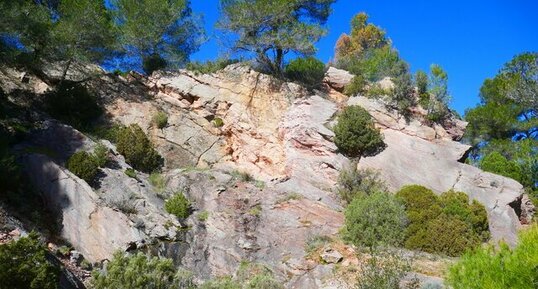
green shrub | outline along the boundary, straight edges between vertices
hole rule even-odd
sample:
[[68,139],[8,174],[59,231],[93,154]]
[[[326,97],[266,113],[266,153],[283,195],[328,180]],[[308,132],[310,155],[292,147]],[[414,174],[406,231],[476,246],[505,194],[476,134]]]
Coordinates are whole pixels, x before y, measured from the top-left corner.
[[375,247],[380,246],[396,246],[402,243],[404,236],[404,232],[407,222],[406,212],[402,203],[391,194],[383,192],[376,192],[371,195],[356,198],[345,208],[345,226],[343,230],[344,238],[357,246]]
[[369,113],[364,108],[357,106],[349,106],[344,109],[339,116],[337,124],[334,127],[334,132],[335,134],[334,141],[339,150],[351,157],[366,156],[371,155],[379,151],[384,145],[382,136],[379,130],[375,128],[374,123]]
[[64,80],[57,88],[46,95],[46,109],[53,117],[65,122],[79,129],[86,129],[91,126],[92,122],[102,115],[103,109],[98,105],[96,97],[91,94],[84,86],[78,83]]
[[166,186],[166,181],[162,174],[155,172],[154,172],[150,174],[149,179],[148,179],[150,184],[158,191],[156,192],[162,192],[165,190]]
[[135,170],[131,168],[129,168],[125,170],[125,173],[128,177],[136,179],[137,178],[137,174]]
[[484,207],[476,201],[470,202],[468,196],[464,193],[451,191],[444,193],[440,196],[435,195],[433,191],[421,186],[414,185],[404,187],[397,193],[397,197],[404,203],[409,222],[406,232],[405,247],[409,249],[417,249],[432,253],[440,253],[451,256],[459,256],[467,250],[475,247],[489,238],[487,215]]
[[143,58],[143,64],[142,62],[144,73],[145,71],[146,75],[151,75],[154,71],[161,70],[167,67],[168,63],[167,62],[161,55],[157,54],[153,54],[151,55]]
[[127,162],[134,168],[140,171],[149,173],[158,169],[162,166],[163,162],[162,158],[153,147],[150,141],[140,127],[135,124],[133,124],[128,127],[124,127],[120,128],[117,134],[117,143],[116,143],[118,152],[124,156]]
[[106,146],[101,143],[98,143],[94,149],[93,155],[96,162],[99,167],[104,168],[106,165],[109,159],[108,154],[109,156],[109,150]]
[[20,238],[19,240],[0,245],[0,287],[14,289],[53,289],[58,288],[59,281],[60,269],[54,266],[48,261],[46,248],[39,242],[37,234],[32,233],[26,237]]
[[94,156],[84,151],[80,151],[75,153],[68,159],[66,167],[70,171],[77,176],[89,183],[93,181],[99,170],[99,166]]
[[177,270],[171,259],[145,256],[142,252],[135,255],[127,255],[121,252],[117,252],[103,270],[95,270],[92,274],[91,284],[94,289],[128,288],[147,289],[159,288],[164,289],[192,289],[196,288],[194,283],[192,274],[182,269]]
[[363,95],[367,92],[366,87],[368,83],[362,75],[357,75],[352,78],[352,79],[350,83],[344,88],[344,94],[351,96]]
[[209,74],[214,73],[225,68],[229,65],[234,64],[240,62],[240,60],[234,59],[228,59],[222,58],[224,59],[218,59],[214,61],[199,62],[197,61],[188,63],[186,67],[187,69],[188,70],[193,71],[198,74]]
[[290,79],[305,84],[307,87],[312,88],[319,87],[321,84],[325,75],[326,69],[324,63],[314,57],[308,57],[304,58],[298,58],[289,62],[289,63],[285,68],[285,75]]
[[503,243],[497,251],[494,247],[487,247],[479,248],[472,252],[466,254],[454,265],[450,268],[447,279],[448,285],[455,289],[502,289],[506,288],[517,289],[533,289],[538,288],[538,226],[534,225],[526,230],[521,231],[518,245],[512,249]]
[[174,215],[179,218],[184,219],[188,217],[191,213],[191,204],[189,200],[185,197],[183,193],[179,192],[180,193],[177,193],[165,202],[165,208],[166,212],[167,212]]
[[410,261],[401,256],[401,252],[385,251],[371,251],[371,257],[364,262],[360,267],[359,273],[357,277],[357,289],[395,289],[406,288],[404,287],[400,287],[400,283],[402,279],[411,269]]
[[217,117],[217,119],[216,117],[213,121],[213,125],[216,127],[221,127],[225,124],[224,123],[222,119]]
[[161,111],[159,112],[158,112],[154,115],[152,120],[156,127],[157,127],[160,129],[162,129],[166,127],[168,123],[168,117],[166,113]]
[[497,151],[493,151],[493,152],[486,155],[483,158],[480,162],[480,168],[485,171],[501,175],[521,182],[524,178],[524,173],[518,163],[514,161],[509,160]]
[[391,90],[384,89],[382,86],[377,83],[374,83],[368,87],[368,89],[366,92],[366,96],[370,98],[380,98],[388,95],[392,93]]
[[341,170],[338,179],[338,192],[343,201],[348,204],[356,197],[364,195],[370,195],[375,192],[386,191],[387,189],[383,181],[379,179],[379,172],[369,169],[365,169],[361,170],[357,169],[357,163],[353,161],[349,168],[345,168]]

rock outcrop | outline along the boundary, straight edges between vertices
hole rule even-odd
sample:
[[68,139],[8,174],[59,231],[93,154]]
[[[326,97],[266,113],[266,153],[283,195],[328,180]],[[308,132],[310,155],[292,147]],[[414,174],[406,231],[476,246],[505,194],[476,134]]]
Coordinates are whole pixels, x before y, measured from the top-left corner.
[[[342,206],[335,189],[339,171],[351,161],[339,153],[333,141],[334,134],[331,129],[340,109],[346,105],[359,105],[368,110],[381,130],[387,147],[378,155],[360,159],[359,168],[377,168],[393,192],[407,184],[422,184],[439,193],[452,189],[464,192],[487,207],[493,239],[515,243],[520,211],[530,216],[533,210],[513,210],[523,202],[521,185],[512,180],[485,172],[460,162],[470,147],[457,142],[463,134],[466,123],[455,118],[443,125],[428,125],[420,108],[415,110],[411,119],[407,120],[381,103],[364,97],[346,97],[339,92],[353,78],[349,73],[330,68],[325,80],[328,91],[309,92],[299,85],[278,80],[241,65],[232,65],[221,71],[208,75],[198,75],[191,72],[157,73],[147,78],[132,72],[127,78],[105,74],[87,81],[86,85],[100,96],[108,120],[126,125],[137,123],[150,137],[165,160],[166,189],[159,193],[147,182],[148,176],[140,173],[137,179],[128,178],[123,171],[129,167],[120,155],[113,153],[114,165],[101,170],[100,182],[90,186],[66,170],[63,165],[68,156],[78,150],[91,150],[96,144],[77,130],[47,120],[21,148],[24,163],[33,183],[40,189],[49,207],[61,217],[61,235],[88,259],[97,261],[109,258],[115,250],[146,249],[170,257],[202,278],[233,274],[242,261],[258,262],[268,266],[288,288],[335,288],[332,271],[339,261],[343,266],[351,262],[338,252],[325,250],[326,263],[310,259],[305,252],[307,241],[316,236],[335,236],[343,223]],[[163,211],[163,199],[178,191],[184,192],[193,203],[194,214],[183,224]],[[152,123],[152,118],[158,111],[168,114],[168,123],[162,130]],[[56,151],[57,155],[29,153],[25,146],[41,146]],[[130,204],[129,213],[120,209],[126,201]],[[37,93],[35,86],[26,87]],[[106,143],[114,151],[114,145]]]

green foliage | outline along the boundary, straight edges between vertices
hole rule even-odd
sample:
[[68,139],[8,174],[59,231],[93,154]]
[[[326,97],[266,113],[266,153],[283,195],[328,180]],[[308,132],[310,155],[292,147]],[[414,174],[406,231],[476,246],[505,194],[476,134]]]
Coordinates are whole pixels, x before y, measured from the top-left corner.
[[127,162],[134,168],[143,172],[151,172],[157,170],[162,166],[163,162],[162,158],[153,147],[150,141],[140,127],[139,125],[133,124],[128,127],[124,127],[120,128],[117,134],[116,144],[118,152],[124,156]]
[[91,285],[96,289],[108,289],[112,288],[119,289],[130,289],[134,288],[141,289],[192,289],[196,288],[194,283],[192,274],[182,269],[177,271],[171,259],[145,256],[142,252],[135,255],[126,255],[121,252],[117,252],[103,270],[97,270],[92,273]]
[[31,233],[28,237],[24,237],[19,240],[0,245],[0,283],[2,288],[19,289],[51,289],[58,288],[59,281],[60,269],[52,265],[47,259],[47,249],[39,242],[37,234]]
[[162,129],[166,127],[168,123],[168,116],[165,112],[159,111],[161,112],[158,112],[154,115],[152,120],[155,125],[160,129]]
[[218,117],[213,120],[213,125],[216,127],[222,127],[224,124],[223,120],[221,119],[223,118],[218,118]]
[[393,79],[394,87],[389,95],[389,103],[402,114],[406,116],[410,113],[410,108],[415,105],[415,97],[413,84],[411,75],[409,71],[408,65],[402,62],[400,67],[402,71],[396,74]]
[[502,289],[506,288],[519,289],[530,289],[537,288],[538,284],[538,227],[535,225],[525,230],[521,231],[518,245],[511,250],[507,245],[503,244],[497,249],[490,247],[479,248],[466,254],[454,265],[450,268],[447,280],[448,285],[455,289]]
[[210,74],[215,73],[223,69],[232,64],[239,63],[241,60],[224,58],[220,58],[212,62],[209,60],[205,62],[194,61],[187,64],[186,69],[199,74]]
[[520,181],[523,179],[523,173],[522,169],[516,161],[510,161],[499,152],[495,151],[491,153],[484,156],[480,163],[480,168],[485,171],[494,173]]
[[156,70],[168,67],[175,68],[182,66],[187,63],[190,55],[198,49],[203,39],[203,30],[200,19],[191,13],[190,1],[182,0],[171,0],[167,1],[157,0],[111,0],[112,4],[116,7],[114,16],[118,27],[120,38],[120,45],[125,53],[139,56],[143,61],[144,71],[149,74]]
[[326,32],[322,27],[331,13],[330,5],[336,0],[277,0],[273,1],[259,0],[220,0],[222,17],[218,24],[219,28],[237,34],[233,46],[236,50],[255,54],[257,60],[264,68],[273,73],[280,75],[282,71],[282,67],[285,54],[292,52],[302,55],[311,55],[315,53],[316,49],[314,45]]
[[105,167],[109,159],[109,150],[104,144],[100,143],[98,143],[94,149],[93,153],[96,164],[101,168]]
[[380,131],[375,127],[371,117],[367,111],[361,107],[357,106],[349,106],[344,109],[339,116],[337,124],[333,128],[335,134],[334,141],[339,150],[345,154],[352,157],[365,156],[374,154],[380,150],[384,145]]
[[307,57],[305,58],[298,58],[289,62],[285,69],[285,75],[290,79],[305,84],[307,87],[312,88],[319,87],[321,84],[325,75],[326,69],[324,63],[314,57]]
[[57,88],[46,95],[46,109],[52,116],[79,129],[85,129],[89,127],[91,123],[101,116],[102,112],[102,108],[98,105],[97,100],[94,95],[89,92],[86,87],[78,83],[69,81],[63,81]]
[[8,137],[0,125],[0,196],[2,196],[9,191],[13,192],[19,188],[21,179],[21,170],[16,160],[14,155],[9,151],[8,144],[6,141]]
[[124,173],[129,177],[132,178],[136,179],[137,178],[137,174],[135,170],[131,168],[127,168],[129,169],[126,169]]
[[409,221],[409,225],[406,230],[405,247],[409,249],[417,249],[432,253],[440,253],[452,256],[459,256],[467,250],[475,247],[489,238],[487,214],[484,207],[476,201],[470,202],[468,196],[464,193],[451,191],[444,193],[439,197],[430,190],[421,186],[414,185],[404,187],[397,193],[397,197],[404,203]]
[[184,219],[188,217],[191,213],[191,204],[189,200],[185,197],[183,193],[179,192],[173,196],[165,202],[165,208],[166,212],[167,212],[174,215],[179,218]]
[[424,71],[420,70],[418,70],[415,75],[415,83],[417,87],[417,91],[419,98],[419,103],[420,103],[422,107],[427,108],[429,107],[429,99],[430,97],[428,91],[428,87],[429,85],[428,80],[428,76]]
[[341,170],[338,179],[338,193],[342,199],[348,205],[354,198],[365,195],[370,195],[376,192],[387,191],[387,189],[384,183],[379,176],[379,172],[369,169],[358,170],[356,162],[352,162],[350,166]]
[[446,72],[442,68],[442,67],[436,64],[432,64],[430,68],[430,74],[428,94],[430,95],[429,104],[427,109],[428,111],[428,119],[433,122],[442,122],[445,118],[449,116],[450,111],[448,107],[451,98],[448,92],[448,76]]
[[344,93],[345,94],[349,96],[363,95],[366,91],[367,82],[363,76],[359,74],[359,75],[354,76],[349,84],[345,86]]
[[150,184],[159,192],[163,192],[165,190],[166,186],[166,182],[165,178],[161,174],[157,172],[152,172],[154,173],[151,173],[148,179]]
[[147,75],[151,75],[154,71],[161,70],[165,69],[168,65],[167,61],[160,55],[158,54],[150,54],[152,55],[145,56],[143,57],[142,62],[142,67],[144,71]]
[[207,220],[209,217],[209,212],[207,211],[203,211],[199,213],[198,212],[197,219],[202,222],[208,221]]
[[400,284],[401,280],[411,269],[411,265],[409,260],[401,256],[401,252],[387,251],[372,251],[371,256],[360,268],[359,274],[357,278],[357,289],[401,289]]
[[407,223],[406,213],[403,204],[391,194],[383,192],[376,192],[370,195],[356,198],[346,207],[345,214],[345,225],[343,232],[345,239],[358,246],[374,247],[381,246],[395,246],[400,245],[403,241],[405,228]]
[[80,151],[73,154],[68,160],[66,166],[68,170],[82,179],[89,183],[93,181],[97,174],[99,170],[99,166],[94,156],[84,151]]

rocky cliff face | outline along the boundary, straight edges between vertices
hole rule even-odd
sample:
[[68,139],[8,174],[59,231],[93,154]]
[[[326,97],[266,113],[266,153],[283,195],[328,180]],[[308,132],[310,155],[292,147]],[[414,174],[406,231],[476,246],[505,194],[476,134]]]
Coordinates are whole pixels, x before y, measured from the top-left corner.
[[[452,189],[464,192],[484,205],[488,212],[493,239],[514,243],[520,223],[514,207],[521,206],[522,186],[513,180],[488,173],[459,162],[470,147],[454,141],[461,139],[466,123],[454,119],[444,127],[426,125],[419,108],[408,121],[379,102],[360,96],[349,98],[338,92],[351,78],[347,73],[331,68],[326,78],[326,91],[309,92],[297,84],[283,82],[240,65],[233,65],[215,74],[199,75],[185,71],[157,74],[147,78],[132,73],[127,78],[105,75],[89,80],[86,84],[97,92],[105,106],[107,119],[127,125],[136,122],[147,132],[165,159],[166,189],[161,193],[147,182],[148,175],[140,174],[137,181],[122,173],[128,166],[120,155],[114,154],[115,167],[104,169],[100,183],[91,187],[63,168],[64,160],[75,150],[90,150],[95,143],[75,129],[46,119],[25,146],[44,146],[61,153],[57,158],[34,153],[24,155],[22,159],[33,183],[40,189],[47,203],[61,218],[61,236],[92,261],[99,261],[110,257],[115,250],[148,249],[172,258],[204,278],[234,273],[240,262],[246,260],[267,265],[289,288],[339,288],[343,286],[331,277],[334,264],[323,264],[308,257],[305,251],[306,242],[313,237],[336,235],[343,222],[342,208],[335,191],[338,172],[351,161],[337,152],[331,128],[340,108],[349,104],[362,106],[368,110],[382,131],[387,148],[376,156],[361,159],[358,167],[378,169],[392,191],[406,184],[422,184],[439,193]],[[183,225],[163,211],[163,197],[182,190],[194,203],[195,213]],[[34,78],[23,84],[15,73],[5,74],[0,79],[3,87],[8,85],[41,93],[47,85]],[[161,130],[152,124],[152,116],[160,110],[168,115],[168,125]],[[128,212],[122,211],[117,204],[125,201],[131,202],[134,208]]]

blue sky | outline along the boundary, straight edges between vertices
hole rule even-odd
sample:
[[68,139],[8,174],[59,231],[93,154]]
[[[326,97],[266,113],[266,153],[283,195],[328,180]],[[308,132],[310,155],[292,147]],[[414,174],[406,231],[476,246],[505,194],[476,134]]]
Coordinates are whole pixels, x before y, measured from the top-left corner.
[[[416,0],[403,1],[391,0],[338,0],[333,6],[333,12],[327,24],[329,32],[317,45],[318,49],[317,57],[326,62],[333,56],[333,47],[340,34],[349,31],[349,21],[354,14],[363,11],[369,13],[371,22],[385,29],[403,58],[410,63],[412,71],[419,69],[428,70],[431,63],[438,63],[447,70],[449,77],[449,88],[453,97],[451,106],[461,113],[467,108],[475,106],[479,100],[478,95],[479,89],[484,79],[495,75],[501,66],[516,54],[526,51],[538,51],[538,0],[469,0],[465,1],[455,0],[440,0],[436,1]],[[193,11],[204,15],[206,29],[209,39],[191,59],[196,60],[215,59],[224,48],[220,45],[214,32],[214,24],[218,18],[218,0],[192,0]]]

